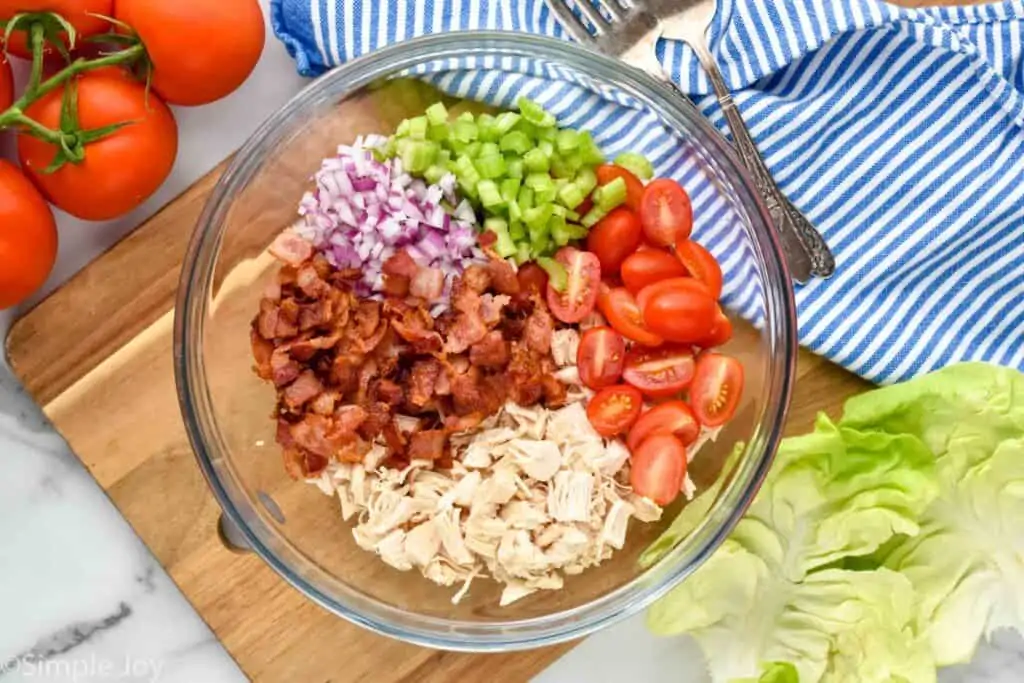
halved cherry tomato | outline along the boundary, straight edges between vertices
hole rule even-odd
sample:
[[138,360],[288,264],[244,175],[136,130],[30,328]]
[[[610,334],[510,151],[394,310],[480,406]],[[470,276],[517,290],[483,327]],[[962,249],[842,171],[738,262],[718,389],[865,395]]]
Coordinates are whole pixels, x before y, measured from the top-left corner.
[[690,290],[676,288],[660,292],[649,298],[641,309],[645,325],[659,336],[671,341],[691,343],[704,338],[713,331],[717,304],[709,296]]
[[610,328],[602,326],[589,329],[583,334],[578,348],[576,362],[581,381],[586,386],[596,390],[615,384],[621,376],[625,355],[625,344],[621,335]]
[[633,425],[641,411],[643,400],[639,391],[632,386],[624,385],[614,385],[600,390],[590,401],[586,410],[588,418],[596,431],[603,436],[610,437],[625,433]]
[[675,254],[686,269],[689,275],[706,284],[714,299],[720,298],[723,284],[723,276],[721,268],[714,256],[705,248],[698,243],[690,240],[676,244]]
[[626,288],[635,295],[643,288],[649,285],[666,279],[687,276],[686,268],[679,259],[662,250],[645,250],[635,252],[627,257],[621,264],[621,275]]
[[636,295],[637,303],[642,310],[648,301],[655,295],[665,291],[676,290],[689,291],[711,298],[710,292],[705,285],[694,278],[686,276],[662,280],[649,285],[640,290]]
[[653,244],[659,246],[672,246],[688,239],[692,230],[693,220],[692,205],[686,192],[676,181],[668,179],[656,179],[645,187],[641,203],[640,216],[645,236]]
[[528,295],[534,293],[545,293],[549,278],[545,270],[535,263],[531,262],[525,264],[520,267],[517,273],[517,277],[521,292]]
[[615,209],[597,223],[588,234],[586,242],[587,250],[595,254],[601,265],[602,273],[610,275],[618,272],[624,260],[636,251],[642,232],[639,220],[635,214],[628,209],[620,207]]
[[733,417],[742,394],[744,379],[743,367],[738,360],[724,355],[704,351],[698,357],[693,381],[689,393],[690,403],[699,422],[708,427],[720,426]]
[[697,439],[700,432],[700,425],[688,404],[681,400],[673,400],[658,405],[641,415],[630,431],[627,438],[627,445],[631,451],[635,451],[643,441],[654,434],[673,434],[687,447]]
[[634,212],[639,212],[644,191],[643,182],[632,172],[620,166],[612,164],[605,164],[599,166],[595,169],[598,183],[604,185],[620,177],[625,181],[627,193],[625,206]]
[[632,295],[624,287],[608,288],[603,286],[598,299],[598,306],[602,313],[614,329],[625,337],[645,346],[660,346],[664,341],[645,327],[643,323],[641,311]]
[[626,354],[623,371],[623,380],[633,386],[637,387],[644,395],[654,398],[662,398],[676,395],[690,385],[694,375],[695,361],[691,347],[674,345],[655,349],[632,348]]
[[600,264],[595,254],[570,247],[564,247],[556,253],[555,259],[566,268],[568,279],[565,291],[559,293],[549,283],[547,287],[547,302],[554,316],[562,322],[571,323],[579,322],[593,310],[597,297],[601,273]]
[[712,348],[726,343],[732,338],[733,332],[733,327],[731,322],[719,305],[718,307],[712,331],[709,335],[694,343],[701,348]]
[[633,452],[631,460],[630,482],[635,492],[662,506],[670,504],[679,494],[685,477],[687,465],[686,448],[678,438],[670,434],[658,434],[650,437],[642,442]]

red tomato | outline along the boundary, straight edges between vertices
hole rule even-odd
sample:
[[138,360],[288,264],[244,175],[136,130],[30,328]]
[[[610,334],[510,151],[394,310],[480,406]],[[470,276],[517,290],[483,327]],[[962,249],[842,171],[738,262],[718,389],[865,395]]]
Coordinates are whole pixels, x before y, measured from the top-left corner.
[[659,281],[645,287],[638,292],[636,296],[638,305],[642,310],[646,304],[653,296],[662,292],[673,290],[679,290],[692,292],[711,298],[710,292],[704,284],[691,277],[683,276]]
[[681,288],[673,288],[655,294],[649,298],[641,308],[645,324],[656,334],[671,341],[691,343],[704,338],[713,331],[716,315],[716,302],[705,293]]
[[634,252],[639,244],[641,235],[641,226],[635,214],[628,209],[620,207],[615,209],[597,223],[590,231],[587,237],[587,250],[594,253],[600,262],[602,273],[610,275],[618,272],[624,260]]
[[588,387],[596,390],[615,384],[621,376],[625,355],[625,345],[621,335],[608,327],[595,327],[587,330],[582,336],[577,353],[577,366],[581,381]]
[[612,164],[605,164],[596,167],[596,176],[600,185],[604,185],[620,177],[624,180],[627,192],[625,206],[634,212],[639,212],[644,191],[643,182],[632,172],[620,166]]
[[151,0],[116,0],[115,18],[128,24],[141,38],[153,67],[152,87],[167,103],[183,105],[201,105],[220,99],[237,89],[249,76],[260,58],[265,42],[265,24],[258,0],[175,0],[168,2],[155,2]]
[[0,112],[5,111],[14,102],[14,89],[12,69],[4,54],[0,51]]
[[677,497],[681,490],[687,469],[686,449],[682,442],[672,434],[658,434],[650,437],[642,442],[633,452],[631,460],[630,482],[635,492],[662,506],[668,505]]
[[626,354],[623,372],[623,380],[631,385],[636,387],[645,395],[654,398],[662,398],[676,395],[688,387],[693,379],[695,367],[694,353],[689,346],[667,346],[657,349],[643,349],[634,347]]
[[33,293],[43,284],[52,269],[56,256],[58,239],[55,221],[49,206],[29,180],[13,165],[0,158],[0,310],[15,305]]
[[694,377],[689,394],[690,402],[700,423],[708,427],[720,426],[733,417],[742,394],[744,379],[743,367],[738,360],[724,355],[704,351],[698,357]]
[[588,418],[596,431],[603,436],[611,437],[627,432],[640,414],[643,402],[640,392],[632,386],[624,385],[615,385],[601,389],[590,401],[586,410]]
[[614,329],[625,337],[645,346],[658,346],[663,343],[662,339],[647,329],[643,322],[641,311],[632,295],[624,288],[610,288],[604,287],[598,299],[598,306],[602,313]]
[[548,282],[548,276],[545,270],[535,263],[531,262],[525,264],[518,269],[517,276],[521,293],[528,295],[535,293],[539,294],[545,292]]
[[[137,207],[157,190],[171,172],[177,150],[177,125],[168,107],[142,85],[113,70],[83,73],[77,80],[78,115],[81,127],[87,131],[121,122],[130,122],[110,135],[85,146],[85,159],[80,163],[67,163],[53,173],[44,172],[58,152],[56,146],[25,133],[18,134],[18,154],[23,169],[50,202],[73,215],[88,220],[104,220],[118,217]],[[26,114],[48,128],[59,128],[63,91],[59,88],[48,93],[28,107]]]
[[644,250],[637,251],[626,258],[621,266],[621,275],[626,288],[635,295],[646,286],[666,279],[686,276],[686,269],[680,261],[672,255],[662,250]]
[[558,292],[549,283],[547,289],[547,299],[549,307],[556,318],[562,322],[571,323],[579,322],[593,310],[598,293],[601,273],[599,261],[594,254],[571,247],[564,247],[557,252],[555,259],[567,269],[568,282],[564,292]]
[[700,432],[700,425],[688,404],[681,400],[675,400],[663,403],[642,414],[628,434],[627,445],[631,451],[636,451],[640,444],[649,437],[656,434],[671,434],[677,437],[687,447],[697,439]]
[[[0,20],[7,20],[19,13],[52,12],[59,14],[76,29],[76,43],[80,43],[84,38],[101,33],[109,29],[109,22],[95,15],[112,16],[114,0],[0,0]],[[8,52],[24,58],[32,58],[28,31],[18,29],[13,32],[7,46]],[[18,24],[22,28],[28,28],[28,24]],[[48,47],[47,51],[53,50]],[[64,41],[66,45],[66,35]]]
[[709,335],[694,343],[701,348],[709,348],[719,346],[725,344],[732,338],[733,332],[733,327],[731,322],[719,305],[716,311],[716,315],[712,330]]
[[721,268],[717,261],[709,251],[699,244],[691,240],[687,240],[676,245],[675,250],[676,255],[684,266],[689,275],[701,281],[707,286],[713,297],[717,300],[721,295],[723,283],[723,276]]
[[693,214],[690,200],[684,189],[675,180],[665,179],[656,179],[648,184],[644,190],[641,205],[640,216],[645,236],[652,244],[665,247],[674,245],[689,238],[693,223]]

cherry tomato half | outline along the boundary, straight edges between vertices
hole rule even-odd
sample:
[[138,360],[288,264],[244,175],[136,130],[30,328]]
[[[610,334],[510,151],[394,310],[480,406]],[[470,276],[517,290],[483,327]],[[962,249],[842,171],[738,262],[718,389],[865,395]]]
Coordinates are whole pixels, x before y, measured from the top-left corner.
[[612,437],[627,432],[637,419],[642,408],[643,400],[639,391],[632,386],[624,385],[614,385],[602,389],[590,400],[586,410],[588,418],[596,431],[603,436]]
[[641,391],[644,395],[654,398],[662,398],[676,395],[688,387],[694,377],[695,363],[694,355],[691,347],[674,345],[655,349],[632,348],[626,354],[623,371],[623,380]]
[[633,212],[623,207],[615,209],[597,223],[588,233],[586,242],[587,250],[595,254],[599,260],[603,274],[610,275],[618,272],[624,260],[637,250],[642,232],[639,220]]
[[562,322],[571,323],[579,322],[593,310],[597,297],[601,273],[600,264],[595,254],[570,247],[564,247],[556,253],[555,259],[566,268],[568,279],[565,291],[559,293],[549,283],[547,287],[547,302],[554,316]]
[[535,263],[531,262],[523,265],[518,269],[517,276],[521,293],[528,295],[535,293],[541,294],[545,292],[548,284],[548,276],[545,270]]
[[732,338],[733,332],[733,327],[731,322],[719,305],[716,310],[716,315],[711,333],[694,344],[704,349],[711,348],[725,344]]
[[577,366],[581,381],[586,386],[596,390],[615,384],[621,376],[625,355],[625,344],[621,335],[610,328],[601,326],[588,329],[582,336],[577,353]]
[[635,451],[643,441],[654,434],[673,434],[687,447],[697,439],[700,432],[700,425],[688,404],[681,400],[675,400],[660,404],[640,416],[629,433],[627,439],[627,445],[631,451]]
[[690,403],[698,420],[707,427],[718,427],[731,419],[737,408],[743,389],[744,377],[743,368],[738,360],[722,354],[703,352],[698,357],[695,371],[689,394]]
[[701,245],[691,240],[687,240],[676,245],[675,253],[679,260],[684,266],[688,274],[706,285],[716,301],[721,295],[723,283],[723,276],[721,268],[714,256]]
[[627,289],[635,295],[642,289],[647,286],[666,279],[682,277],[688,275],[685,266],[673,255],[661,250],[642,250],[629,255],[621,264],[621,276]]
[[670,434],[658,434],[650,437],[642,442],[633,452],[631,461],[630,482],[635,492],[663,506],[672,502],[680,493],[686,472],[687,463],[685,446],[678,438]]
[[604,185],[620,177],[625,181],[627,193],[625,206],[634,212],[639,212],[644,191],[643,182],[632,172],[620,166],[612,164],[605,164],[599,166],[595,169],[598,183]]
[[677,244],[689,238],[693,223],[692,205],[686,192],[676,181],[668,179],[658,179],[649,183],[645,188],[641,203],[640,216],[644,233],[648,241],[655,245],[665,247]]
[[602,313],[614,329],[625,337],[645,346],[660,346],[664,341],[644,326],[641,311],[632,295],[624,288],[617,288],[603,288],[598,300],[598,306]]
[[714,300],[705,294],[679,288],[674,288],[656,294],[649,298],[641,308],[645,325],[656,334],[670,341],[692,343],[704,338],[712,332],[715,322],[717,305]]

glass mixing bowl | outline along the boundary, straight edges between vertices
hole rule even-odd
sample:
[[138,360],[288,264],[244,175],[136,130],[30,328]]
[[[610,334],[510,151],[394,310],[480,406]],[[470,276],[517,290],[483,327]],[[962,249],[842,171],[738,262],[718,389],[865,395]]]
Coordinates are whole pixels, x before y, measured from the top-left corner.
[[[577,638],[641,610],[685,578],[718,547],[753,498],[771,462],[785,419],[795,363],[796,326],[790,281],[766,211],[734,154],[709,124],[667,86],[616,61],[563,41],[519,34],[468,32],[431,36],[390,46],[320,77],[261,126],[232,160],[203,211],[183,265],[175,324],[175,368],[181,411],[199,463],[223,510],[225,527],[302,593],[334,613],[382,634],[427,646],[454,650],[489,651],[535,647]],[[683,501],[670,506],[660,522],[645,525],[632,520],[626,546],[608,562],[568,579],[562,591],[541,591],[506,607],[498,607],[499,583],[478,579],[458,606],[451,603],[452,589],[436,586],[416,573],[396,571],[356,545],[335,499],[287,476],[274,438],[274,389],[254,376],[249,345],[249,326],[275,264],[265,251],[274,236],[296,219],[297,204],[322,158],[361,134],[392,131],[402,118],[420,113],[440,94],[424,83],[422,74],[465,64],[471,59],[482,72],[541,73],[580,81],[597,92],[643,108],[667,129],[667,146],[684,154],[717,207],[712,221],[695,197],[695,239],[713,227],[725,236],[710,247],[743,281],[726,283],[726,295],[752,324],[737,323],[735,336],[726,349],[745,366],[746,386],[738,413],[714,442],[701,450],[690,469],[700,491],[722,476],[727,480],[702,523],[656,565],[643,570],[637,556],[671,523]],[[744,443],[742,454],[723,467],[736,442]]]

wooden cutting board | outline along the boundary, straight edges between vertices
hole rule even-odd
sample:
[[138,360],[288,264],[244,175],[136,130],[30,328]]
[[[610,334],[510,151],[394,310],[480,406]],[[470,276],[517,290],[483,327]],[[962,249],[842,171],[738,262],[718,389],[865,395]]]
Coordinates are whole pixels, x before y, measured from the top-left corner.
[[[381,683],[481,680],[495,682],[527,681],[572,647],[572,643],[528,652],[478,655],[433,651],[380,637],[333,616],[299,594],[253,555],[230,552],[216,533],[219,509],[195,463],[180,417],[173,379],[171,341],[174,297],[185,248],[197,218],[226,163],[214,170],[13,324],[5,345],[10,365],[68,443],[246,673],[252,680],[273,682],[370,681]],[[836,415],[844,399],[870,385],[808,352],[801,351],[787,434],[806,432],[820,409]]]

